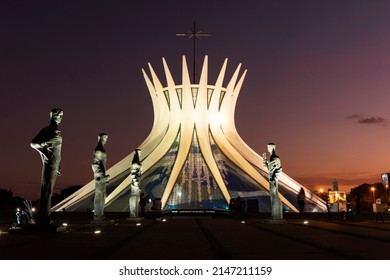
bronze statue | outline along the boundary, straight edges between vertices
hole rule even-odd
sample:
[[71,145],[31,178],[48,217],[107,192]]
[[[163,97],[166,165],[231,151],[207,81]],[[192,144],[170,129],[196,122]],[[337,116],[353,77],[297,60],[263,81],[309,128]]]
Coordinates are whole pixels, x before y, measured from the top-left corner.
[[271,220],[282,220],[283,218],[282,204],[278,192],[278,180],[282,171],[282,167],[280,158],[276,155],[275,151],[276,145],[273,143],[269,143],[267,146],[268,151],[270,154],[270,161],[267,160],[266,153],[263,154],[263,163],[267,168],[269,172],[269,187],[271,202]]
[[141,190],[139,186],[139,182],[137,179],[133,179],[135,180],[132,180],[130,187],[131,188],[129,200],[129,205],[130,217],[133,218],[138,217],[139,207],[140,196]]
[[140,161],[141,151],[141,150],[137,148],[133,157],[131,168],[131,177],[132,179],[136,179],[138,180],[140,178],[142,170],[142,165]]
[[108,140],[108,135],[105,133],[100,133],[98,136],[98,143],[95,149],[93,154],[92,165],[92,169],[94,174],[95,186],[94,209],[94,221],[101,221],[105,219],[104,214],[104,207],[106,195],[106,185],[109,179],[109,175],[106,174],[106,167],[107,155],[104,146]]
[[142,169],[142,165],[140,161],[141,150],[140,149],[136,149],[133,158],[130,173],[131,179],[130,190],[129,205],[130,217],[133,218],[138,217],[138,211],[140,198],[140,194],[141,190],[139,184],[139,179],[141,175]]
[[57,108],[50,111],[50,124],[41,130],[35,138],[31,142],[30,146],[38,151],[41,157],[43,168],[42,166],[41,189],[41,194],[39,202],[39,207],[37,223],[41,225],[46,225],[50,224],[51,204],[51,197],[56,179],[61,173],[60,165],[61,157],[62,137],[58,126],[63,117],[63,111]]

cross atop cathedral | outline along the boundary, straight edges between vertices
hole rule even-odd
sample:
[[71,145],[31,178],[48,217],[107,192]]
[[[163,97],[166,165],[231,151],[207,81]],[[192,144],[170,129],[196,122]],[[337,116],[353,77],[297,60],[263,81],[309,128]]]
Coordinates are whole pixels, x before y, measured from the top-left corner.
[[195,65],[196,59],[195,61],[196,54],[195,49],[196,51],[196,39],[200,39],[202,37],[208,37],[212,36],[211,34],[203,33],[199,30],[198,32],[196,29],[196,25],[195,20],[193,24],[193,29],[191,32],[187,33],[177,33],[176,36],[179,37],[186,37],[193,40],[193,82],[195,85]]

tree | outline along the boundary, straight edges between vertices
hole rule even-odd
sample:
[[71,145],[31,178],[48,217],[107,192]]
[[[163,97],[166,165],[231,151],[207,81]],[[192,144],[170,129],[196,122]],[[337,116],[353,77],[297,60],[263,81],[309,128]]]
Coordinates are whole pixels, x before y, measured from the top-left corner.
[[[385,186],[380,182],[372,184],[365,183],[358,186],[352,189],[351,190],[351,199],[358,213],[360,210],[367,211],[372,210],[372,205],[375,201],[375,199],[380,198],[383,203],[386,201],[386,193]],[[372,188],[374,188],[374,192],[373,193]]]

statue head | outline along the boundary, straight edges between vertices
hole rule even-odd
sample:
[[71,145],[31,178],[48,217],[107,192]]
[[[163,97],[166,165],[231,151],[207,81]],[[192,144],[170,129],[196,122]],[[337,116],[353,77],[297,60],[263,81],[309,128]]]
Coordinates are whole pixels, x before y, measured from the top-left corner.
[[267,149],[270,154],[272,154],[274,151],[276,147],[277,146],[273,143],[268,143],[267,145]]
[[55,108],[50,111],[50,116],[51,120],[52,120],[57,124],[59,124],[61,121],[63,117],[63,110],[58,108]]
[[108,134],[106,133],[100,133],[98,136],[98,141],[102,143],[102,145],[105,145],[108,140]]
[[136,150],[135,148],[134,158],[133,156],[132,164],[136,164],[141,165],[140,160],[141,150],[137,148]]

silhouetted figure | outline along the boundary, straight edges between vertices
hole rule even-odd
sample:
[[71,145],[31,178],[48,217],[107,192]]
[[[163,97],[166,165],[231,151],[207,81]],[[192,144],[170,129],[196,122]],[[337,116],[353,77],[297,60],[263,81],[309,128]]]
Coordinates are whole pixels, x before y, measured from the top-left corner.
[[326,198],[326,205],[328,213],[328,220],[331,221],[332,219],[332,214],[330,208],[330,197],[329,192],[330,194],[331,189],[328,189],[328,194]]
[[276,155],[275,151],[276,145],[273,143],[269,143],[267,146],[268,151],[270,154],[270,160],[268,161],[265,152],[263,155],[263,162],[265,166],[268,170],[269,180],[269,187],[271,203],[271,220],[283,220],[283,213],[282,204],[278,192],[278,180],[282,171],[282,167],[280,158]]
[[247,204],[246,200],[239,197],[239,202],[240,216],[241,218],[245,218],[247,215]]
[[239,197],[237,198],[231,198],[229,204],[229,210],[239,210],[240,205],[238,204],[240,204]]
[[62,137],[58,126],[63,117],[63,111],[57,108],[50,111],[50,123],[48,127],[43,128],[33,140],[30,145],[39,152],[42,162],[41,195],[40,195],[38,216],[37,223],[41,225],[46,225],[50,224],[51,204],[51,199],[56,179],[61,173],[60,167],[61,157]]
[[146,196],[145,193],[141,193],[140,196],[139,206],[140,208],[140,216],[143,217],[145,216],[145,210],[146,204],[147,204],[149,200],[149,196]]
[[94,175],[95,185],[94,208],[94,221],[101,221],[105,219],[104,214],[104,207],[106,195],[106,186],[110,176],[106,174],[106,169],[107,155],[104,146],[108,140],[108,135],[105,133],[100,133],[98,136],[98,143],[94,151],[93,155],[92,164],[92,168]]
[[28,214],[23,210],[17,209],[16,216],[16,221],[18,225],[22,224],[26,224],[29,223],[29,219],[30,221]]
[[357,214],[360,214],[361,209],[361,205],[360,196],[358,193],[356,196],[356,210]]
[[305,192],[303,188],[301,188],[297,196],[298,207],[299,209],[301,219],[303,216],[305,205]]
[[150,209],[155,210],[161,210],[162,207],[161,198],[155,198],[153,201],[152,208]]

